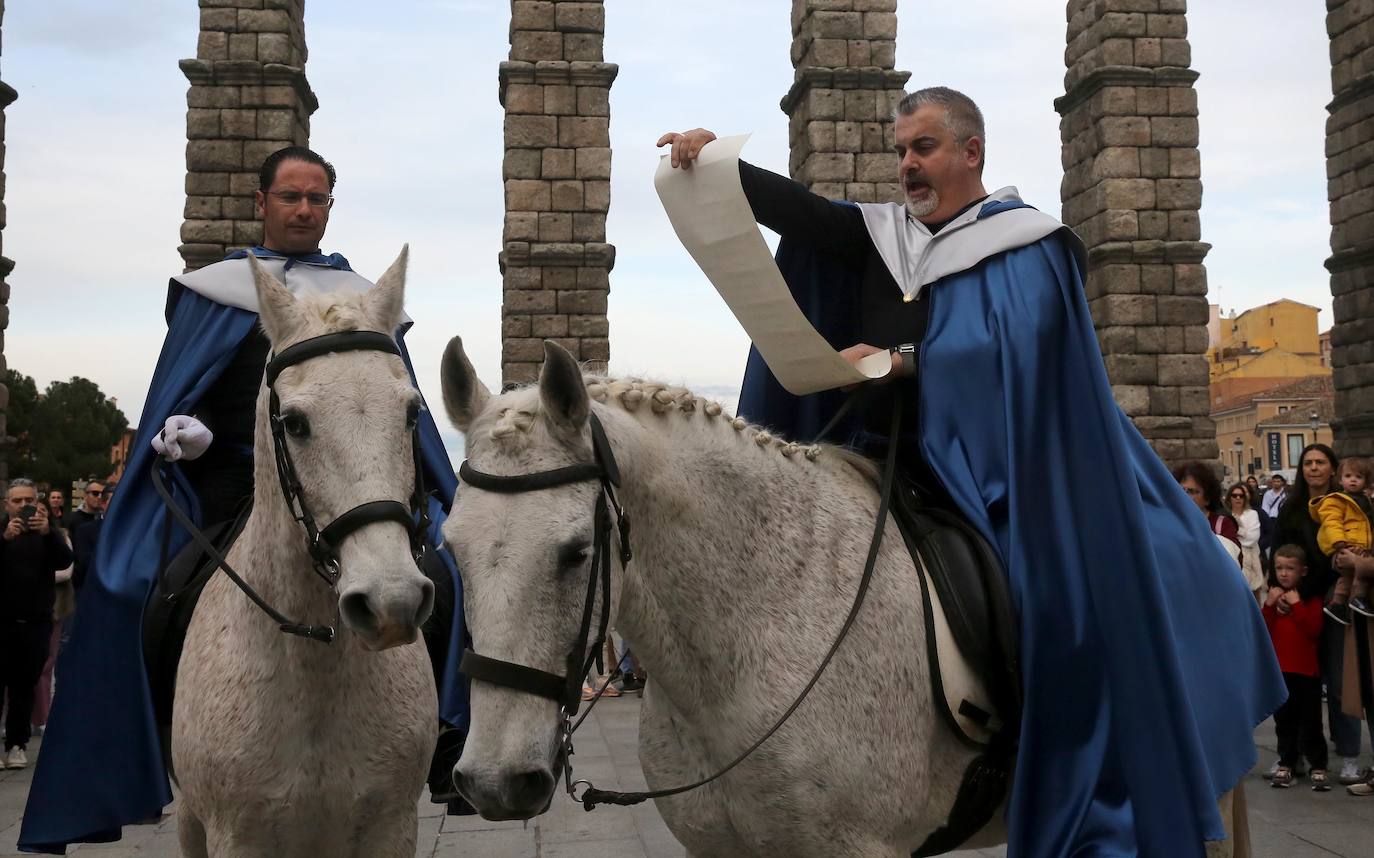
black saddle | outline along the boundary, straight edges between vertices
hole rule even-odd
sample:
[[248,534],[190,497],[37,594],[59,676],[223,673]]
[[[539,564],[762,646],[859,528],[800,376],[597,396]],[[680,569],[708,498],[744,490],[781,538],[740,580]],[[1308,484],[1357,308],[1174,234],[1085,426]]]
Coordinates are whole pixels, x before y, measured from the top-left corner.
[[[998,555],[976,529],[958,514],[929,500],[931,495],[907,477],[898,476],[891,510],[914,561],[925,571],[921,577],[928,653],[936,709],[958,737],[981,752],[966,771],[947,824],[931,835],[914,856],[938,855],[953,850],[984,827],[1000,807],[1009,788],[1019,734],[1022,693],[1017,616]],[[958,721],[944,692],[928,581],[935,590],[959,653],[986,687],[994,712],[966,699],[956,703],[958,714],[983,727],[990,738],[983,742],[969,735]]]

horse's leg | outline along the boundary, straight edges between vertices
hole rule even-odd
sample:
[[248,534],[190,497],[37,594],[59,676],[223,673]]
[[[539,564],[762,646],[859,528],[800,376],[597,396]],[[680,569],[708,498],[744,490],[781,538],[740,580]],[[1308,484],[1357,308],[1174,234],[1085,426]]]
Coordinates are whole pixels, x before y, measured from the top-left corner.
[[180,847],[183,858],[208,858],[205,827],[199,819],[188,809],[184,805],[179,809],[177,822]]

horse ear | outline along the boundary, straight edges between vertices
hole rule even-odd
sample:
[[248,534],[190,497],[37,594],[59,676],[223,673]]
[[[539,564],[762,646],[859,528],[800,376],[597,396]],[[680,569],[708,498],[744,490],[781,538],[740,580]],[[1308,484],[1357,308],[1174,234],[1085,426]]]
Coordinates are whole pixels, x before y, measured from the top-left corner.
[[557,344],[546,340],[544,344],[545,358],[539,381],[540,395],[544,413],[555,427],[570,432],[579,432],[587,420],[589,412],[589,399],[580,367],[568,351]]
[[270,273],[264,267],[250,250],[247,257],[253,274],[261,323],[270,341],[276,344],[286,341],[302,322],[295,297]]
[[400,325],[403,314],[404,294],[408,256],[408,242],[402,248],[397,258],[376,283],[374,287],[366,293],[365,302],[368,315],[381,331],[388,333],[394,333]]
[[484,409],[490,398],[490,393],[477,376],[463,348],[461,337],[455,336],[448,343],[441,362],[441,384],[444,403],[451,420],[459,431],[466,433],[475,417]]

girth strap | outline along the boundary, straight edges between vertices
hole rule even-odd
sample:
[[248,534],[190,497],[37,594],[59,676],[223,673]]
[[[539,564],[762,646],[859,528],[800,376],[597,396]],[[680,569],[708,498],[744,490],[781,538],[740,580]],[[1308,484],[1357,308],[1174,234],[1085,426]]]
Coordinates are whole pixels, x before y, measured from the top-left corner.
[[385,521],[393,521],[402,525],[409,533],[417,526],[411,510],[399,502],[392,500],[379,500],[364,503],[350,509],[340,515],[320,532],[320,538],[327,546],[330,551],[336,550],[346,536],[371,523]]
[[522,691],[562,703],[567,682],[565,677],[516,663],[491,659],[466,648],[459,666],[460,672],[472,679],[487,682],[491,684]]

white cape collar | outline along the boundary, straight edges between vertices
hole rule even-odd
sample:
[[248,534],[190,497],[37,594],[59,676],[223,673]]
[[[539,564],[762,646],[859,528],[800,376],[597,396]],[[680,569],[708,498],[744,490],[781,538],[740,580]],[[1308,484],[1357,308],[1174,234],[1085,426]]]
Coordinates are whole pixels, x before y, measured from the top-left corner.
[[925,225],[909,215],[904,205],[896,203],[857,203],[873,243],[907,301],[914,300],[925,286],[951,274],[970,269],[992,255],[1031,244],[1064,227],[1056,218],[1029,207],[1016,208],[983,217],[982,212],[990,204],[1005,202],[1022,203],[1015,186],[1007,186],[996,191],[957,217],[933,236]]

